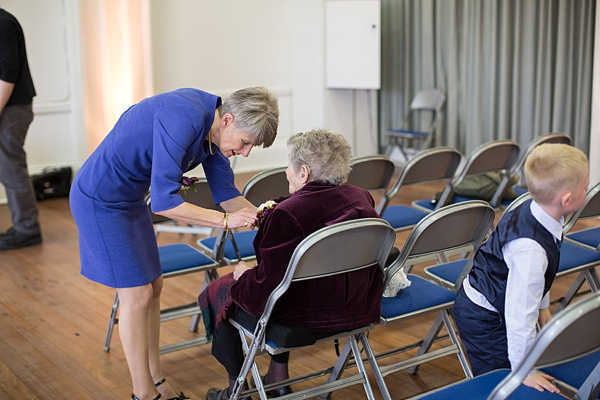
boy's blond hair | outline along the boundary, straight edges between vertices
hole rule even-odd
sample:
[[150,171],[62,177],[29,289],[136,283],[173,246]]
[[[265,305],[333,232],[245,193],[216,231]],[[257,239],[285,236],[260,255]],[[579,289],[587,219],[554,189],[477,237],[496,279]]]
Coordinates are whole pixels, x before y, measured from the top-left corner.
[[559,192],[566,190],[574,190],[587,175],[588,165],[588,161],[586,155],[580,150],[575,147],[564,144],[552,144],[548,143],[539,145],[530,152],[525,163],[524,171],[528,189],[533,199],[540,204],[547,204],[551,203]]

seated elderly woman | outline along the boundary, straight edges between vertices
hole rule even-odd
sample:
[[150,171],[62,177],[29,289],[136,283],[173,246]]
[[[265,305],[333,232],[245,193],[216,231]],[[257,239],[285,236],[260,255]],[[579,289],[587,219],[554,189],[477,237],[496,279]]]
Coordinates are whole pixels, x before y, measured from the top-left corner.
[[[236,307],[255,317],[260,317],[270,294],[282,280],[293,252],[299,243],[310,234],[326,226],[343,221],[361,218],[379,217],[374,208],[374,201],[368,191],[349,185],[344,185],[351,169],[351,148],[343,136],[324,130],[315,130],[296,134],[287,141],[289,152],[289,165],[286,171],[290,196],[275,200],[276,204],[261,220],[254,244],[258,264],[253,268],[244,262],[239,263],[232,274],[225,276],[214,282],[200,296],[199,302],[205,316],[207,297],[215,285],[223,287],[222,281],[230,280],[230,302],[225,307],[229,313]],[[374,267],[337,276],[321,278],[318,282],[294,282],[277,304],[271,317],[272,321],[301,327],[313,332],[332,332],[352,329],[379,321],[380,315],[380,303],[383,287],[379,269]],[[226,369],[229,377],[229,386],[226,390],[210,389],[206,399],[228,399],[243,362],[244,358],[240,337],[236,329],[226,321],[218,324],[214,332],[212,353]],[[288,378],[288,353],[272,356],[268,372],[263,379],[265,384],[275,383]],[[291,388],[286,386],[269,392],[271,396],[277,397],[291,392]]]

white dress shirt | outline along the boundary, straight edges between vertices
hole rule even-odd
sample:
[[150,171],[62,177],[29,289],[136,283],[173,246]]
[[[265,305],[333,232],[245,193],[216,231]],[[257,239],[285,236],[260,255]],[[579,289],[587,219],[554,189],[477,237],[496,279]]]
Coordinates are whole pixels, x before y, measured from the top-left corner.
[[[546,253],[540,244],[530,238],[521,238],[510,241],[502,247],[503,258],[509,270],[506,287],[505,308],[505,319],[507,334],[508,355],[512,369],[515,369],[533,343],[536,335],[536,325],[540,309],[549,307],[549,292],[543,297],[543,292],[545,284],[545,274],[548,264]],[[536,202],[532,200],[530,207],[533,217],[559,241],[562,237],[563,218],[558,222],[543,210]],[[463,286],[466,294],[472,302],[486,309],[497,312],[495,308],[484,296],[471,286],[467,276],[463,282]]]

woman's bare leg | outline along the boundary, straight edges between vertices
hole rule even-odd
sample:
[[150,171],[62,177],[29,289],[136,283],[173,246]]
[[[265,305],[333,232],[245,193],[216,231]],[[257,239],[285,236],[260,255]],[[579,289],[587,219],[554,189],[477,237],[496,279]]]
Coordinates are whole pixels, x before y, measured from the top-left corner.
[[150,309],[153,305],[153,286],[149,284],[142,286],[117,289],[120,303],[119,328],[119,334],[133,383],[133,393],[141,400],[150,400],[155,398],[158,394],[150,371],[149,354],[149,315]]
[[[161,276],[152,282],[152,299],[148,311],[148,355],[150,372],[154,383],[161,381],[164,377],[161,369],[159,356],[160,320],[160,296],[163,284],[163,277]],[[163,398],[172,398],[178,396],[170,386],[168,381],[166,381],[157,387]]]

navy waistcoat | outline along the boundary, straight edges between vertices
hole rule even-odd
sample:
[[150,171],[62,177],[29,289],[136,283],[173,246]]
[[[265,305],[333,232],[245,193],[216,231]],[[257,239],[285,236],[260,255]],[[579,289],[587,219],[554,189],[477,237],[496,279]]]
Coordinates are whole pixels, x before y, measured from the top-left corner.
[[497,227],[485,244],[478,251],[474,259],[474,264],[469,276],[469,283],[489,301],[500,313],[504,316],[506,285],[509,270],[503,258],[502,251],[503,246],[513,240],[520,238],[528,238],[534,240],[545,249],[548,260],[548,265],[545,275],[544,295],[548,292],[557,272],[559,261],[559,250],[555,238],[532,214],[530,208],[531,200],[527,200],[499,222]]

